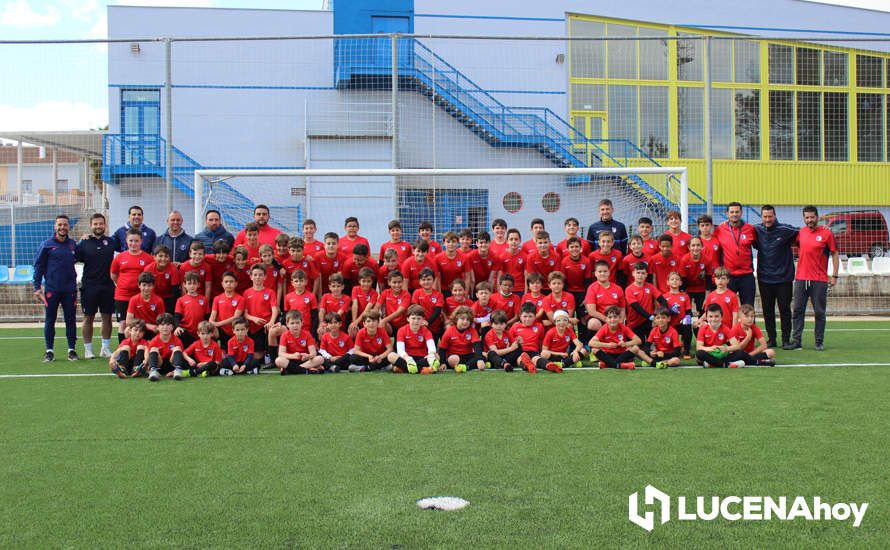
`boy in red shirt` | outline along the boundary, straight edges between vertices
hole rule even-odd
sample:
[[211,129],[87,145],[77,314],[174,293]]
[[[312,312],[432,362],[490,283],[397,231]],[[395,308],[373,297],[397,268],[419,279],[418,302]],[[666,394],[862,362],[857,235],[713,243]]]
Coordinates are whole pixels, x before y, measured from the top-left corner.
[[286,233],[280,233],[274,237],[275,260],[280,266],[289,256],[288,246],[290,238]]
[[262,361],[266,350],[270,348],[270,357],[275,346],[270,345],[268,338],[269,331],[277,324],[279,312],[277,296],[274,291],[265,287],[266,267],[260,264],[256,264],[251,267],[251,276],[252,286],[244,292],[245,306],[245,318],[250,321],[249,334],[254,343],[254,357],[258,363]]
[[321,336],[319,344],[319,353],[323,358],[323,365],[326,370],[331,373],[336,373],[342,370],[347,370],[351,361],[351,355],[354,346],[352,338],[346,333],[341,332],[342,319],[338,313],[332,312],[325,315],[323,321],[327,326],[327,331]]
[[502,368],[509,373],[518,363],[522,351],[517,340],[511,338],[507,328],[507,315],[504,311],[497,309],[491,313],[491,330],[484,336],[484,347],[487,352],[486,356],[491,368]]
[[129,301],[126,321],[127,325],[137,319],[144,320],[146,327],[146,334],[149,339],[154,337],[157,332],[157,321],[158,316],[164,313],[164,304],[162,299],[154,294],[154,278],[151,273],[141,273],[138,278],[138,282],[140,293],[132,297]]
[[708,280],[713,276],[713,271],[717,266],[709,261],[703,254],[703,243],[700,237],[694,235],[689,242],[689,252],[680,259],[680,272],[685,284],[685,289],[696,308],[697,315],[703,314],[703,307]]
[[656,240],[652,239],[653,227],[653,223],[651,219],[647,217],[641,217],[638,221],[637,232],[641,238],[641,242],[642,246],[641,251],[644,256],[648,257],[658,253],[658,244]]
[[681,338],[683,346],[682,352],[685,359],[691,358],[690,354],[692,337],[692,306],[691,301],[688,295],[680,290],[682,279],[678,272],[672,271],[668,276],[668,291],[662,295],[667,304],[667,308],[670,314],[670,325],[677,331]]
[[384,331],[394,334],[407,323],[406,313],[411,303],[411,296],[409,292],[403,289],[403,284],[404,280],[402,275],[398,270],[389,274],[388,282],[389,288],[379,295],[377,301],[377,305],[384,317],[380,324]]
[[605,311],[611,306],[617,306],[621,312],[619,321],[624,322],[625,318],[625,310],[627,306],[625,292],[616,284],[609,281],[610,270],[606,261],[601,260],[596,262],[594,271],[596,279],[588,288],[584,298],[584,306],[589,319],[587,323],[587,328],[592,335],[601,329],[606,323]]
[[654,326],[647,339],[651,350],[644,360],[658,369],[679,366],[681,361],[680,357],[682,353],[680,337],[674,327],[670,325],[671,314],[664,308],[658,308],[655,313]]
[[490,244],[490,252],[497,257],[501,257],[508,247],[507,240],[507,233],[508,227],[505,220],[498,218],[492,221],[491,227],[493,235],[493,238]]
[[186,274],[192,272],[196,273],[200,277],[199,293],[203,294],[209,303],[211,295],[211,286],[209,274],[211,270],[209,265],[205,260],[205,251],[203,243],[199,241],[193,241],[189,247],[189,252],[190,260],[179,265],[180,273],[184,279]]
[[507,273],[501,273],[498,285],[498,292],[491,297],[491,304],[494,309],[499,309],[505,312],[508,318],[507,325],[511,325],[519,320],[519,315],[521,302],[521,298],[513,292],[514,280],[513,276]]
[[580,224],[577,218],[572,217],[565,219],[564,226],[566,238],[557,245],[556,252],[564,259],[569,250],[572,239],[577,239],[580,244],[580,253],[587,257],[592,251],[589,243],[586,239],[582,239],[578,236]]
[[[735,292],[728,289],[730,278],[729,270],[724,267],[720,267],[714,270],[714,282],[716,286],[715,290],[708,293],[705,299],[703,307],[707,310],[710,305],[717,304],[722,310],[722,319],[728,327],[734,326],[738,322],[739,299]],[[705,314],[703,314],[699,320],[699,325],[705,321]]]
[[184,353],[184,358],[189,368],[182,371],[184,377],[205,377],[209,375],[217,375],[222,364],[223,354],[219,344],[213,339],[214,327],[209,321],[202,321],[199,325],[197,330],[199,339],[188,346]]
[[281,264],[289,278],[298,269],[303,271],[306,280],[305,285],[310,293],[317,295],[321,284],[319,269],[317,264],[313,258],[305,254],[305,245],[302,239],[298,238],[291,238],[288,243],[288,256]]
[[469,283],[470,275],[469,267],[463,256],[458,250],[458,237],[456,233],[449,231],[443,237],[443,241],[445,250],[434,257],[435,268],[439,274],[439,287],[447,298],[450,294],[451,284],[456,280],[460,280],[467,284]]
[[528,372],[533,374],[537,372],[536,363],[540,357],[541,345],[545,332],[543,325],[536,320],[536,309],[533,303],[526,303],[521,304],[519,318],[520,322],[512,326],[509,334],[511,339],[518,342],[522,351],[517,362]]
[[768,347],[766,340],[761,330],[755,323],[756,317],[754,307],[749,304],[742,304],[739,310],[739,323],[733,327],[732,335],[739,343],[741,347],[740,358],[747,365],[775,366],[775,351]]
[[590,263],[595,265],[599,261],[605,261],[609,267],[609,282],[618,284],[618,274],[623,256],[621,252],[614,248],[614,236],[611,231],[606,230],[599,233],[598,238],[598,249],[593,251],[589,256]]
[[420,272],[419,277],[420,288],[413,292],[411,303],[419,305],[424,309],[426,325],[434,336],[439,336],[444,332],[443,323],[445,304],[445,299],[441,292],[434,288],[434,274],[431,269],[425,268]]
[[475,323],[480,333],[483,338],[490,329],[491,325],[491,314],[494,310],[491,299],[492,288],[488,281],[484,281],[477,284],[475,290],[477,301],[471,306]]
[[234,270],[234,260],[229,254],[230,248],[228,244],[225,240],[218,240],[213,243],[212,248],[214,252],[205,256],[210,269],[209,276],[211,283],[211,295],[216,296],[223,292],[222,283],[222,277],[225,272]]
[[219,373],[222,377],[237,374],[259,374],[259,363],[254,356],[254,342],[249,336],[249,321],[242,316],[234,321],[232,325],[233,335],[228,342],[226,355]]
[[429,245],[424,239],[418,239],[413,246],[413,256],[404,261],[401,266],[401,271],[407,283],[406,285],[408,290],[416,289],[420,288],[419,277],[420,272],[425,268],[432,270],[435,278],[438,269],[433,261],[429,256],[433,253],[428,254],[429,250]]
[[542,306],[542,310],[544,313],[543,323],[545,327],[555,325],[554,315],[556,311],[561,310],[569,313],[569,320],[573,328],[577,325],[579,321],[575,316],[576,307],[574,297],[569,293],[563,291],[565,283],[565,277],[561,271],[554,271],[548,277],[548,285],[550,289],[550,294],[545,297]]
[[114,374],[122,379],[139,377],[144,370],[146,357],[150,343],[144,338],[146,325],[142,319],[136,319],[128,324],[128,337],[121,342],[109,361],[109,367]]
[[155,282],[154,293],[161,298],[164,304],[164,311],[169,313],[174,310],[177,296],[180,291],[181,278],[179,270],[176,267],[170,260],[171,256],[170,250],[166,246],[158,245],[154,251],[154,261],[144,267],[144,272],[152,274]]
[[419,372],[423,374],[432,374],[439,371],[442,367],[438,357],[434,339],[431,333],[424,325],[424,309],[416,304],[410,306],[407,311],[407,323],[396,332],[396,356],[393,362],[393,372],[415,374]]
[[521,251],[520,247],[521,235],[517,229],[512,228],[507,231],[507,249],[501,254],[502,268],[502,273],[511,275],[513,279],[513,292],[520,295],[524,293],[525,289],[525,273],[526,255]]
[[466,306],[459,306],[453,312],[450,319],[451,323],[445,331],[440,341],[439,350],[441,361],[458,373],[463,373],[470,369],[485,370],[485,364],[482,353],[482,343],[479,335],[473,325],[473,314],[471,308]]
[[238,281],[236,288],[237,293],[241,294],[252,286],[250,274],[249,253],[246,247],[242,246],[237,246],[233,253],[233,261],[234,265],[233,269]]
[[370,251],[370,244],[366,238],[358,234],[359,228],[359,223],[357,217],[351,216],[345,219],[344,225],[345,235],[339,239],[338,248],[339,253],[345,257],[349,257],[352,253],[355,245],[360,244],[364,244]]
[[264,280],[264,287],[274,291],[276,296],[280,298],[283,294],[286,287],[285,271],[275,258],[274,247],[265,244],[260,246],[260,260],[262,264],[266,269],[266,276]]
[[365,316],[363,320],[363,328],[359,330],[356,336],[354,349],[351,357],[350,372],[364,372],[372,370],[378,370],[391,371],[393,363],[397,357],[393,350],[392,341],[385,331],[379,329],[379,324],[381,317],[379,310],[371,309]]
[[362,268],[358,274],[358,280],[359,284],[352,289],[351,296],[351,304],[352,321],[349,326],[348,331],[350,336],[356,335],[365,317],[376,305],[379,298],[379,293],[374,289],[375,275],[373,270],[369,268]]
[[[300,312],[307,328],[314,333],[319,324],[316,314],[318,311],[318,303],[314,294],[310,293],[307,287],[307,281],[305,273],[302,270],[298,269],[291,274],[291,281],[293,290],[285,296],[283,311],[285,312],[295,310]],[[277,323],[269,331],[268,342],[270,346],[274,346],[279,340],[281,335],[287,331],[287,326]]]
[[[661,295],[660,291],[650,283],[646,282],[647,272],[644,264],[638,262],[633,269],[634,282],[625,289],[625,297],[627,305],[627,326],[633,330],[642,342],[651,331],[651,322],[654,318],[654,312],[657,304],[667,308],[667,303]],[[643,343],[644,348],[648,345]]]
[[[696,219],[699,232],[699,236],[702,242],[702,255],[710,265],[719,266],[722,255],[722,249],[719,241],[714,235],[714,227],[712,217],[705,214]],[[706,282],[707,290],[713,290],[713,281],[709,279]]]
[[433,227],[430,222],[421,222],[418,227],[419,238],[428,243],[428,251],[430,256],[435,257],[444,250],[441,245],[432,239]]
[[653,281],[656,288],[663,293],[667,292],[669,288],[667,279],[669,273],[680,271],[680,258],[674,255],[673,250],[672,237],[669,235],[662,235],[659,239],[659,253],[649,257],[649,269],[653,276]]
[[177,325],[175,333],[183,343],[185,348],[198,339],[197,331],[199,325],[210,311],[210,302],[202,295],[198,294],[200,280],[198,274],[193,271],[185,274],[183,285],[186,293],[177,300],[174,317]]
[[[579,307],[578,311],[582,311],[580,307],[583,303],[588,282],[592,277],[593,268],[588,258],[589,254],[583,254],[582,243],[587,243],[586,239],[582,241],[579,237],[570,237],[566,242],[567,251],[561,256],[560,270],[565,276],[565,290],[573,296],[575,303]],[[581,317],[574,310],[570,315]]]
[[367,246],[363,244],[358,244],[353,247],[351,255],[343,264],[340,271],[343,276],[346,286],[344,291],[351,295],[352,289],[359,285],[359,272],[363,269],[371,270],[372,276],[375,280],[378,278],[378,267],[376,263],[369,260],[369,250]]
[[302,228],[302,237],[305,249],[305,253],[312,258],[316,258],[325,253],[325,246],[324,242],[315,239],[315,235],[317,230],[317,226],[314,220],[308,218],[303,221]]
[[589,342],[590,348],[594,351],[594,355],[599,359],[599,369],[610,368],[632,370],[636,369],[633,360],[635,356],[640,356],[644,361],[648,357],[640,349],[641,339],[632,329],[620,322],[620,309],[616,306],[610,306],[605,310],[606,324],[599,329]]
[[552,244],[548,233],[542,230],[535,234],[535,248],[528,252],[526,258],[526,265],[525,269],[527,273],[538,273],[545,278],[554,271],[559,270],[561,259]]
[[451,324],[451,317],[454,311],[459,307],[464,306],[472,308],[474,302],[468,296],[468,291],[465,283],[462,279],[457,279],[452,282],[450,290],[450,295],[445,300],[445,306],[444,311],[446,328]]
[[136,228],[132,228],[127,231],[126,240],[127,250],[115,256],[110,266],[111,278],[116,285],[114,290],[115,312],[118,323],[118,341],[122,342],[125,338],[127,313],[130,298],[139,293],[138,277],[144,271],[145,267],[154,261],[151,255],[141,250],[142,238],[140,230]]
[[331,313],[339,313],[341,320],[341,329],[345,329],[346,325],[343,321],[349,313],[351,305],[351,297],[343,293],[345,285],[343,276],[339,273],[333,273],[328,280],[329,293],[324,294],[318,305],[318,313],[319,325],[317,333],[319,338],[326,332],[327,328],[326,324],[322,322],[326,314]]
[[553,316],[554,326],[550,328],[544,336],[541,355],[536,368],[543,368],[552,372],[561,373],[564,367],[580,367],[581,356],[585,349],[583,344],[577,337],[571,325],[568,312],[564,310],[557,310]]
[[699,328],[696,345],[696,361],[705,367],[737,368],[746,365],[741,356],[737,340],[732,334],[732,329],[723,323],[723,311],[719,305],[711,304],[706,307],[706,322]]
[[221,347],[226,348],[228,341],[233,336],[233,322],[244,314],[245,306],[245,299],[235,291],[237,284],[237,277],[232,271],[227,271],[222,276],[222,282],[223,292],[216,296],[212,302],[209,320],[219,337]]
[[526,282],[527,292],[521,297],[521,303],[529,303],[534,304],[536,312],[536,320],[540,321],[545,317],[543,309],[543,305],[545,296],[542,291],[544,278],[539,272],[526,273]]
[[329,232],[324,235],[324,254],[314,257],[318,268],[319,276],[321,281],[316,294],[320,302],[324,294],[330,291],[328,284],[331,276],[339,272],[346,258],[339,252],[338,235],[332,232]]
[[628,254],[622,258],[621,265],[621,270],[624,275],[623,281],[628,284],[633,281],[633,267],[636,263],[641,262],[645,264],[648,270],[649,259],[649,255],[645,254],[643,248],[644,241],[640,235],[633,235],[628,242],[629,249]]
[[281,335],[278,345],[278,354],[274,361],[282,376],[289,374],[324,374],[324,358],[317,354],[315,341],[308,330],[303,329],[302,322],[302,316],[299,311],[291,310],[286,315],[287,332]]
[[682,258],[688,251],[688,243],[692,236],[681,229],[682,216],[679,211],[674,210],[668,212],[666,218],[668,229],[665,235],[672,236],[672,254],[677,258]]
[[400,270],[401,262],[397,253],[394,249],[387,249],[381,259],[382,263],[378,270],[377,283],[380,293],[388,288],[388,275],[394,271]]
[[184,363],[182,343],[177,336],[173,334],[174,324],[174,316],[168,313],[163,313],[157,318],[158,333],[149,343],[148,363],[149,371],[148,379],[153,382],[160,381],[162,374],[177,380],[181,380]]
[[409,258],[412,254],[412,245],[402,239],[402,227],[400,221],[396,220],[391,220],[388,225],[388,229],[390,236],[390,240],[381,245],[379,253],[379,257],[381,264],[386,251],[391,249],[395,251],[400,263]]

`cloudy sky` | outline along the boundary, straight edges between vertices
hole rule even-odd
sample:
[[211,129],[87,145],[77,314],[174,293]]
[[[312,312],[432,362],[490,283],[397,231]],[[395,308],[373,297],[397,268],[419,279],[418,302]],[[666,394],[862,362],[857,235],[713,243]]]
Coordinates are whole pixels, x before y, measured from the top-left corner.
[[[0,45],[3,50],[0,56],[4,84],[0,88],[0,130],[76,130],[100,127],[108,124],[107,101],[107,62],[104,46],[95,44],[80,45]],[[105,38],[107,24],[106,5],[149,5],[215,7],[245,7],[275,9],[321,9],[322,0],[34,0],[0,0],[0,36],[4,40],[65,39]],[[890,11],[890,0],[811,0],[825,3],[845,5]]]

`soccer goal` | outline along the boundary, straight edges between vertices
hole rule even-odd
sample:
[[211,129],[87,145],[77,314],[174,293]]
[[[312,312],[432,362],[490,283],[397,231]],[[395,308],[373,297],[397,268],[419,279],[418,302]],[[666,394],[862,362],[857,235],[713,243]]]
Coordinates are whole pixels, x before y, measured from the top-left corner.
[[350,216],[358,217],[361,225],[360,233],[371,241],[372,252],[390,237],[386,224],[393,219],[401,221],[403,239],[410,242],[417,238],[419,225],[426,221],[433,225],[433,238],[439,240],[445,232],[469,229],[475,234],[491,230],[492,220],[499,219],[520,230],[524,240],[528,240],[531,220],[542,219],[554,243],[564,240],[564,223],[569,217],[578,219],[582,238],[589,225],[599,220],[599,202],[609,198],[614,206],[614,218],[624,223],[632,234],[640,217],[652,218],[656,232],[664,231],[666,213],[673,210],[681,212],[685,231],[692,209],[705,207],[688,189],[688,175],[686,167],[568,168],[542,168],[378,169],[202,169],[194,172],[194,212],[197,230],[203,229],[203,213],[212,208],[220,211],[226,225],[235,230],[252,220],[253,206],[263,203],[270,207],[272,224],[292,235],[300,235],[304,219],[314,219],[320,240],[328,230],[342,234],[345,219]]

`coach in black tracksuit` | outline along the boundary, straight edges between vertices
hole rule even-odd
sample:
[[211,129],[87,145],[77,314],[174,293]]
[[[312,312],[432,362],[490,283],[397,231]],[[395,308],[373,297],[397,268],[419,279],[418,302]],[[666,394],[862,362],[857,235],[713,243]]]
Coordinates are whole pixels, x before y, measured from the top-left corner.
[[80,289],[81,303],[84,315],[82,331],[86,359],[93,359],[92,345],[93,325],[97,311],[101,316],[102,326],[101,330],[102,342],[100,356],[107,357],[111,355],[110,342],[112,327],[111,315],[114,311],[114,294],[115,286],[110,276],[110,267],[119,244],[117,238],[106,234],[107,225],[105,215],[96,212],[90,218],[90,233],[78,242],[76,252],[77,261],[84,263]]
[[775,310],[777,303],[781,321],[782,345],[789,343],[791,331],[791,302],[795,270],[791,246],[798,236],[798,228],[777,221],[774,206],[764,205],[761,210],[761,223],[754,226],[757,234],[757,241],[755,246],[758,250],[757,261],[757,277],[765,327],[769,347],[777,347]]

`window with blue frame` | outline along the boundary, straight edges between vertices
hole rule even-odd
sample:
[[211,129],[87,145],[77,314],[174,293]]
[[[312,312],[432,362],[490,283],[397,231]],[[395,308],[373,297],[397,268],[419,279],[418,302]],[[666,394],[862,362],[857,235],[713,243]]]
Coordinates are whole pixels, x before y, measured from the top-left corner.
[[160,91],[157,87],[152,89],[121,89],[121,163],[131,165],[159,165],[161,148],[160,143]]

